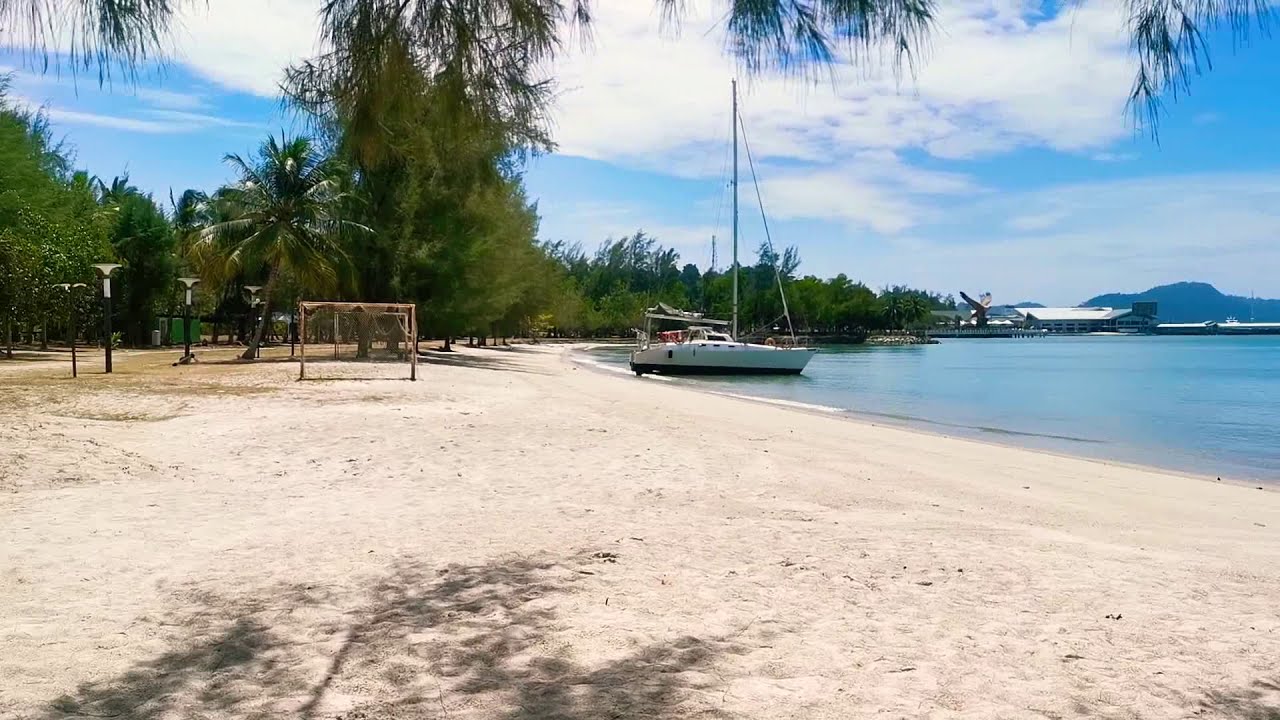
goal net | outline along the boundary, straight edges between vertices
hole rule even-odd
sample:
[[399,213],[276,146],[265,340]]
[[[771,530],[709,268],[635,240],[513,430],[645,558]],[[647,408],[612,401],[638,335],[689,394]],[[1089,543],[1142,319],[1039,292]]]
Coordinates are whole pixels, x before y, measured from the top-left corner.
[[298,328],[300,347],[300,379],[382,379],[405,378],[416,380],[417,352],[417,328],[415,304],[327,302],[304,301],[299,303]]

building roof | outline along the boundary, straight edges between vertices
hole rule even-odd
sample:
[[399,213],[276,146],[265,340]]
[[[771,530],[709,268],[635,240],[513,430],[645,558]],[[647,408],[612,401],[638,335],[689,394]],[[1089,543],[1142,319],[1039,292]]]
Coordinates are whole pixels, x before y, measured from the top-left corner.
[[1197,329],[1210,327],[1216,324],[1214,321],[1203,321],[1205,322],[1181,323],[1162,323],[1156,326],[1158,330],[1159,328],[1169,329],[1176,329],[1183,328],[1188,329],[1195,328]]
[[1101,321],[1115,319],[1129,314],[1133,311],[1127,309],[1119,310],[1108,307],[1066,307],[1062,308],[1016,308],[1020,315],[1042,321]]

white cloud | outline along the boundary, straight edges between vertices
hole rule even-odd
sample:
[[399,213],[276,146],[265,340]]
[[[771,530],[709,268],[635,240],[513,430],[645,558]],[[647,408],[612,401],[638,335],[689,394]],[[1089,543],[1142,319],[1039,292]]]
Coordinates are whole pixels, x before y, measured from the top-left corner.
[[11,94],[6,99],[15,106],[43,112],[52,122],[60,124],[90,126],[148,134],[176,134],[196,131],[212,127],[235,128],[259,128],[260,124],[239,121],[208,114],[171,110],[153,109],[144,111],[145,118],[114,113],[70,109],[50,102],[37,102],[23,95]]
[[[961,0],[943,4],[932,46],[916,77],[899,84],[884,64],[839,67],[831,84],[812,85],[779,77],[760,77],[743,84],[744,115],[762,155],[820,162],[842,152],[871,148],[919,148],[943,158],[965,158],[1036,144],[1066,151],[1100,147],[1126,133],[1122,106],[1133,69],[1124,40],[1121,8],[1106,0],[1077,4],[1052,19],[1035,17],[1035,6],[1012,0]],[[562,89],[555,116],[555,134],[563,153],[688,175],[713,173],[729,128],[727,80],[737,72],[723,48],[722,1],[694,0],[679,38],[662,32],[660,14],[649,0],[597,3],[591,48],[570,50],[553,69]],[[179,59],[196,72],[230,89],[275,96],[285,66],[314,55],[318,47],[318,8],[314,0],[223,0],[185,5],[173,43]]]
[[1034,231],[1045,230],[1059,224],[1070,216],[1070,212],[1062,208],[1030,214],[1023,214],[1012,217],[1004,224],[1010,229],[1017,231]]
[[260,129],[263,125],[259,122],[246,122],[208,114],[175,110],[148,110],[144,112],[149,116],[185,126],[192,130],[210,127],[228,127]]
[[1100,162],[1112,163],[1119,162],[1124,162],[1136,159],[1139,156],[1135,153],[1098,152],[1091,155],[1091,159]]
[[[937,212],[927,200],[933,197],[977,194],[983,191],[969,176],[918,169],[902,163],[894,153],[880,152],[849,155],[840,165],[794,170],[766,169],[761,181],[763,200],[771,215],[781,219],[802,219],[813,218],[840,222],[855,229],[868,228],[879,233],[894,234],[936,219]],[[748,205],[754,206],[750,188],[744,184]]]
[[318,46],[319,3],[314,0],[219,0],[208,3],[182,3],[179,26],[174,35],[175,58],[197,73],[226,88],[267,97],[276,97],[285,67],[314,55]]
[[[899,87],[886,66],[841,67],[832,85],[806,86],[798,81],[774,77],[758,78],[743,86],[744,116],[763,154],[817,162],[865,148],[920,148],[944,158],[965,158],[1035,144],[1065,151],[1102,146],[1126,133],[1123,105],[1133,69],[1122,34],[1123,17],[1112,2],[1088,2],[1049,20],[1033,23],[1024,18],[1021,5],[984,0],[944,3],[932,49],[916,77]],[[732,61],[724,55],[711,13],[703,2],[678,41],[659,36],[659,19],[647,2],[602,4],[597,13],[595,50],[568,56],[556,69],[564,90],[559,102],[557,139],[564,153],[655,168],[681,163],[698,145],[722,143],[728,127],[727,79],[735,74]]]
[[191,129],[186,124],[105,114],[76,111],[46,106],[45,111],[52,122],[76,125],[85,125],[150,134],[165,134],[180,133]]
[[[922,152],[948,162],[1005,153],[1024,147],[1042,147],[1065,152],[1093,151],[1105,159],[1104,147],[1131,133],[1122,109],[1133,71],[1124,37],[1122,9],[1104,0],[1085,2],[1053,18],[1036,17],[1033,6],[1014,0],[962,0],[942,5],[937,34],[917,75],[899,84],[888,65],[840,66],[832,82],[814,86],[782,77],[757,77],[741,84],[741,109],[757,161],[766,160],[762,177],[770,210],[781,218],[833,220],[887,234],[906,232],[940,212],[932,197],[982,192],[981,183],[963,174],[926,170],[902,160],[907,152]],[[678,40],[660,34],[660,18],[648,2],[600,4],[593,49],[566,56],[554,70],[562,88],[555,114],[555,136],[562,153],[683,177],[714,178],[721,175],[730,128],[728,80],[736,74],[733,61],[724,55],[716,6],[691,1],[690,19]]]
[[159,108],[178,111],[192,111],[206,108],[210,104],[202,94],[177,92],[155,88],[140,87],[133,90],[136,97],[149,105]]

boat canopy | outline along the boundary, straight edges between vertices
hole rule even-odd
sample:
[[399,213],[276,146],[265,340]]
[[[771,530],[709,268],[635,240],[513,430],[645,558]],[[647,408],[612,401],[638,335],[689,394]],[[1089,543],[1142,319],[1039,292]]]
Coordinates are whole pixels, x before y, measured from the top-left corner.
[[649,319],[661,319],[685,322],[695,322],[713,325],[726,326],[731,325],[730,321],[718,320],[706,318],[700,313],[689,312],[674,308],[664,303],[660,302],[655,306],[646,311],[645,317]]

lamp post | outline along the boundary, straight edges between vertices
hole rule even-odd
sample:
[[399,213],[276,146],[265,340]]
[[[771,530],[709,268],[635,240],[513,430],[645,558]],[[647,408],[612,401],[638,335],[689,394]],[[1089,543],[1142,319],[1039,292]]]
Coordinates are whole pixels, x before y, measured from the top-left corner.
[[185,287],[184,324],[184,354],[182,358],[179,362],[185,364],[194,362],[194,357],[191,352],[190,316],[193,300],[194,286],[200,282],[200,278],[188,277],[182,277],[177,280],[182,283]]
[[105,366],[105,372],[108,374],[112,373],[112,338],[111,315],[111,292],[110,275],[122,265],[112,263],[93,264],[102,279],[103,287],[104,326]]
[[[250,285],[246,285],[243,290],[249,295],[248,299],[251,310],[256,308],[263,301],[257,296],[264,286]],[[260,352],[261,344],[253,348],[254,352],[253,356],[255,359],[260,357]],[[256,334],[256,329],[250,328],[250,343],[254,342],[252,339]],[[256,313],[254,313],[251,315],[257,323]],[[263,341],[266,341],[264,336]]]
[[[261,298],[254,296],[251,301],[251,308],[255,309],[255,322],[260,323],[264,322],[260,311],[257,311],[256,309],[263,306],[263,302]],[[261,347],[266,341],[264,328],[264,336],[254,349],[254,359],[260,359]]]
[[53,286],[68,292],[68,317],[72,364],[72,372],[73,378],[78,377],[78,368],[76,344],[77,328],[77,320],[75,299],[74,295],[71,291],[77,289],[87,288],[86,283],[61,283]]

